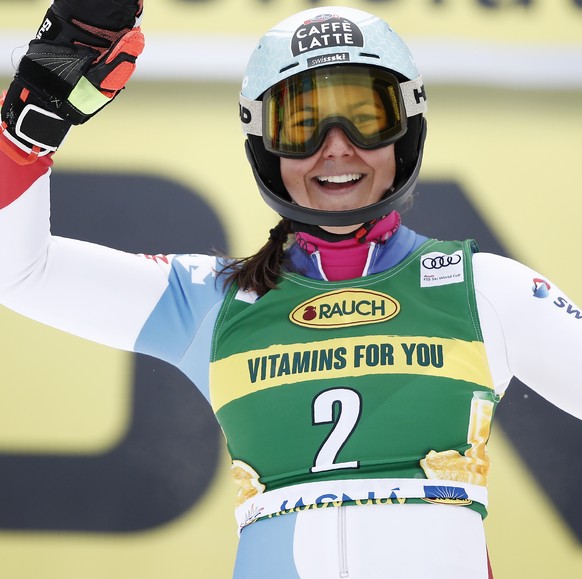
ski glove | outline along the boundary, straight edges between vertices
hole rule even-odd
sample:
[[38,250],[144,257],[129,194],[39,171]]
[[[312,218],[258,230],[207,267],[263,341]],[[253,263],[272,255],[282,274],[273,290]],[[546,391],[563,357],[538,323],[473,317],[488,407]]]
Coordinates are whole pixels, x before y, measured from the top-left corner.
[[8,90],[3,93],[1,99],[0,148],[19,164],[32,163],[40,156],[56,151],[72,125],[82,124],[111,102],[124,87],[135,69],[135,61],[144,49],[144,39],[140,28],[143,0],[54,0],[45,17],[34,40],[29,43],[28,50],[20,62],[14,78]]

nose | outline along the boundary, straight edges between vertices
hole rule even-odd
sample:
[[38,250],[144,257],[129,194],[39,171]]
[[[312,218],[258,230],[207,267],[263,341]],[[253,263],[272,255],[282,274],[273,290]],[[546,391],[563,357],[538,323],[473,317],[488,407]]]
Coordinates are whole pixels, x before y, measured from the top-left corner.
[[353,144],[352,144],[347,135],[342,128],[338,126],[334,126],[329,129],[325,137],[322,147],[322,153],[325,158],[344,156],[353,154],[354,150]]

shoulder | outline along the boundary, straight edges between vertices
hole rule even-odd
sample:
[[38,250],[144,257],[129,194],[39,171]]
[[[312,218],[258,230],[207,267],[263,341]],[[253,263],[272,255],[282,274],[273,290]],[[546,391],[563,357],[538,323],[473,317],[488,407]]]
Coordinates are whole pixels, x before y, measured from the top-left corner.
[[179,277],[188,279],[194,285],[203,285],[216,278],[223,269],[228,266],[228,262],[216,256],[203,254],[179,254],[171,256],[170,263],[171,267]]
[[163,298],[164,302],[180,304],[190,310],[195,311],[205,311],[223,299],[228,290],[227,283],[227,276],[220,273],[228,266],[228,262],[217,256],[202,254],[176,254],[164,256],[152,256],[158,266],[165,270],[168,281],[168,287]]
[[472,260],[476,286],[480,289],[485,289],[492,292],[496,292],[505,293],[515,285],[520,288],[524,286],[528,292],[531,287],[532,276],[540,276],[534,270],[519,262],[513,259],[490,253],[482,253],[478,252],[473,254]]
[[574,332],[579,345],[582,334],[582,313],[567,295],[552,281],[542,274],[515,260],[497,255],[484,253],[478,253],[473,256],[475,291],[481,303],[486,302],[495,312],[507,335],[525,341],[534,336],[540,341],[548,340],[555,341],[558,335],[564,336]]
[[499,315],[511,319],[518,315],[529,315],[547,308],[547,304],[535,298],[544,290],[535,291],[540,286],[550,285],[540,273],[513,259],[490,253],[475,253],[472,259],[475,290],[478,297],[490,303]]

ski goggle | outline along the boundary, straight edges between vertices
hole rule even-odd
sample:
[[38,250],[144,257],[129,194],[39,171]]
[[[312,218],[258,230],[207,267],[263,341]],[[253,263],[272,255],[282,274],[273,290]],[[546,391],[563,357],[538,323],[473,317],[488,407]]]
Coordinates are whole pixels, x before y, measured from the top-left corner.
[[312,69],[283,80],[265,92],[262,103],[262,134],[264,144],[267,150],[280,156],[301,157],[312,155],[321,146],[329,129],[334,126],[341,127],[355,146],[365,149],[372,149],[388,145],[396,141],[407,131],[407,117],[399,82],[393,74],[380,68],[353,65],[355,66],[331,66]]

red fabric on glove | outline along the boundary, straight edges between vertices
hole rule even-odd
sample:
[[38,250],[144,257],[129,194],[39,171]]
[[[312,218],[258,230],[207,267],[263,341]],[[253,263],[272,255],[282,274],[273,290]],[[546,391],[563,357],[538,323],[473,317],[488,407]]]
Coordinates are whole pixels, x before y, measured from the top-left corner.
[[[142,52],[145,46],[145,39],[139,27],[132,30],[123,36],[118,43],[108,55],[104,63],[108,64],[114,61],[118,56],[129,55],[137,58]],[[135,70],[136,66],[135,62],[123,61],[118,65],[105,77],[101,83],[100,88],[105,91],[111,91],[118,92],[124,87]]]

